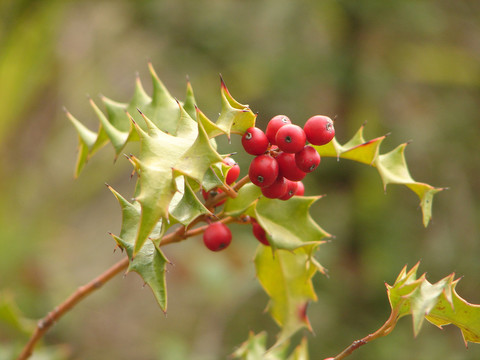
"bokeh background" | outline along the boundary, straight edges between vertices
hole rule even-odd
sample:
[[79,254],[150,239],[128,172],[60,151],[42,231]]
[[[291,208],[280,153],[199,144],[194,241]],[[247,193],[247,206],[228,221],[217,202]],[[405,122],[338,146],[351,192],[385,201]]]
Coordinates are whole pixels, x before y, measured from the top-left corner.
[[[87,282],[122,257],[107,232],[118,232],[121,218],[117,202],[104,185],[105,181],[127,196],[133,193],[129,162],[121,158],[113,165],[113,150],[106,146],[89,163],[78,180],[72,179],[77,145],[76,133],[62,112],[64,106],[94,131],[98,125],[86,97],[102,94],[119,101],[129,101],[137,71],[147,89],[151,89],[147,66],[149,60],[174,96],[183,99],[187,74],[193,84],[199,107],[214,120],[220,108],[219,73],[223,76],[233,96],[259,113],[258,126],[263,128],[275,114],[286,114],[300,126],[314,113],[336,117],[337,140],[345,143],[366,120],[365,136],[369,139],[391,132],[380,150],[385,153],[401,143],[412,140],[405,153],[412,176],[419,181],[450,189],[435,196],[431,226],[423,228],[417,196],[403,186],[389,186],[385,194],[376,169],[344,160],[324,159],[318,170],[306,179],[307,194],[329,194],[312,207],[312,217],[337,238],[319,249],[318,260],[329,269],[329,278],[318,275],[314,280],[319,299],[308,308],[314,334],[307,334],[312,360],[335,355],[352,342],[379,328],[390,314],[384,282],[392,283],[402,267],[421,261],[420,272],[426,272],[433,283],[452,272],[464,277],[457,287],[459,294],[473,303],[480,303],[480,150],[480,2],[464,0],[361,0],[299,0],[55,1],[3,0],[0,4],[0,197],[0,289],[30,318],[40,318],[82,284]],[[117,277],[63,318],[46,336],[45,345],[59,346],[52,359],[223,359],[253,331],[268,330],[271,343],[278,328],[264,311],[268,298],[255,280],[252,258],[257,245],[248,228],[238,226],[232,246],[220,254],[205,251],[200,238],[164,248],[172,264],[167,275],[169,298],[168,316],[164,316],[137,274]],[[405,317],[389,337],[378,340],[353,353],[351,359],[480,359],[480,345],[472,344],[465,350],[460,332],[451,326],[441,331],[427,323],[417,338],[413,337],[411,319]],[[26,336],[0,324],[0,357],[9,358],[13,347],[26,341]],[[236,157],[245,175],[251,157],[243,154],[238,137],[230,144],[220,143],[225,152],[240,151]],[[135,153],[135,144],[125,151]]]

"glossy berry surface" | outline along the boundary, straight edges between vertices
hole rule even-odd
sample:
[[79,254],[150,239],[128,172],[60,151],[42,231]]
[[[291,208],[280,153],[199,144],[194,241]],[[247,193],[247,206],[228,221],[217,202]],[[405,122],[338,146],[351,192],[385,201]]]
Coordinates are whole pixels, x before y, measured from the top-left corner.
[[203,234],[203,241],[205,245],[209,250],[214,251],[219,251],[224,249],[230,245],[232,239],[232,235],[230,229],[224,224],[220,222],[216,222],[209,225]]
[[333,121],[329,117],[320,115],[316,115],[308,119],[303,128],[305,132],[308,142],[314,145],[324,145],[328,143],[333,139],[335,135],[335,131]]
[[240,174],[240,168],[239,166],[233,158],[228,157],[223,160],[223,161],[226,165],[231,166],[232,166],[228,171],[226,175],[225,180],[228,185],[232,184],[233,182],[237,180]]
[[289,124],[284,126],[279,129],[276,135],[276,143],[281,151],[289,153],[295,153],[300,151],[304,148],[306,141],[306,135],[304,131],[300,126],[293,124]]
[[260,224],[259,224],[255,221],[253,221],[252,224],[252,231],[257,240],[263,244],[267,246],[270,246],[270,244],[267,239],[265,230],[262,228]]
[[249,170],[249,177],[252,183],[260,187],[265,187],[269,186],[274,183],[274,182],[278,176],[279,168],[278,163],[276,159],[269,155],[260,155],[253,159],[250,165]]
[[299,181],[297,183],[297,188],[295,194],[295,196],[303,196],[304,194],[305,188],[303,182]]
[[295,154],[285,153],[280,153],[276,158],[279,168],[279,174],[289,180],[294,181],[298,181],[303,179],[306,175],[306,173],[298,168],[295,161]]
[[254,127],[250,127],[252,128],[247,129],[242,138],[242,145],[244,149],[248,154],[255,155],[260,155],[266,152],[269,144],[269,140],[265,134],[261,129]]
[[287,184],[287,190],[285,194],[281,197],[279,199],[284,201],[289,199],[295,195],[297,190],[298,184],[298,182],[289,180],[286,180]]
[[295,161],[298,168],[303,171],[307,173],[314,171],[320,163],[321,159],[319,153],[311,146],[307,145],[299,152],[295,153]]
[[270,143],[270,144],[275,145],[276,143],[276,135],[279,129],[284,126],[288,124],[291,124],[291,121],[287,116],[283,115],[277,115],[272,118],[267,125],[266,131],[265,133]]
[[287,190],[287,183],[285,178],[280,176],[276,179],[274,183],[267,187],[265,187],[261,188],[261,191],[264,196],[271,199],[275,199],[280,198],[286,194]]

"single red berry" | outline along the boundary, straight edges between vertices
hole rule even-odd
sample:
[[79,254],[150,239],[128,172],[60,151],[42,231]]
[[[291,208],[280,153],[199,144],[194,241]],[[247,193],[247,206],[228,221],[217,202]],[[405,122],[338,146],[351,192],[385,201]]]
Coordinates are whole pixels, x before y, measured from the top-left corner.
[[281,176],[277,178],[273,184],[267,187],[262,187],[261,190],[262,194],[266,197],[272,199],[276,199],[281,197],[284,196],[287,191],[287,183],[285,178]]
[[314,145],[324,145],[328,143],[333,139],[335,135],[335,131],[333,121],[329,117],[320,115],[316,115],[308,119],[303,128],[305,132],[308,142]]
[[255,155],[260,155],[266,152],[269,144],[269,140],[265,134],[262,130],[256,127],[248,128],[242,137],[242,144],[245,150],[248,154]]
[[230,245],[232,239],[232,235],[230,229],[224,224],[220,222],[216,222],[209,225],[203,234],[203,241],[207,248],[212,251],[219,251],[224,249]]
[[294,196],[296,193],[298,185],[298,182],[293,181],[289,180],[286,180],[287,184],[287,189],[286,194],[279,198],[282,200],[287,200]]
[[298,168],[307,173],[314,171],[320,163],[321,159],[319,153],[311,146],[307,145],[299,152],[295,154],[295,161]]
[[276,135],[276,143],[281,151],[289,153],[296,153],[300,151],[304,148],[306,141],[306,135],[304,131],[300,126],[293,124],[287,124],[279,129]]
[[[210,198],[212,198],[219,194],[223,193],[224,192],[222,189],[216,188],[211,190],[208,192],[206,192],[203,188],[202,191],[202,195],[205,201],[206,201]],[[214,207],[224,204],[226,201],[226,199],[225,199],[213,205],[216,206]]]
[[225,179],[226,183],[229,185],[236,181],[240,174],[240,169],[239,165],[235,162],[235,160],[229,157],[227,157],[222,161],[227,165],[232,167],[227,171],[227,173]]
[[267,246],[270,246],[270,244],[267,239],[265,230],[261,227],[262,226],[255,221],[252,221],[252,230],[254,235],[258,241]]
[[277,133],[279,129],[285,125],[290,124],[291,124],[291,121],[287,116],[283,115],[276,115],[271,119],[267,125],[266,131],[265,133],[270,143],[270,144],[274,145],[276,144],[276,140],[275,138]]
[[295,161],[295,154],[286,153],[282,152],[276,157],[279,167],[279,174],[289,180],[294,181],[298,181],[303,179],[306,175],[306,173],[298,168]]
[[276,179],[278,177],[279,167],[278,163],[276,159],[269,155],[260,155],[255,158],[252,161],[249,168],[249,177],[252,183],[260,187],[266,187],[271,185]]
[[304,194],[305,189],[304,186],[303,182],[299,181],[297,183],[297,188],[295,194],[295,196],[303,196]]

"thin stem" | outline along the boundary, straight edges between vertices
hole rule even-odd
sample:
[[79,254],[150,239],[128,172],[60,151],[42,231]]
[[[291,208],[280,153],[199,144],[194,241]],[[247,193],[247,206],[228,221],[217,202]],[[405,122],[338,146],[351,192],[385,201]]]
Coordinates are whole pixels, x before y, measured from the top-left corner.
[[32,353],[36,343],[48,330],[57,320],[84,298],[99,288],[116,275],[127,268],[129,263],[128,258],[124,258],[103,273],[88,283],[83,286],[80,286],[74,293],[37,323],[37,326],[33,334],[19,356],[18,360],[28,359]]
[[[130,260],[126,257],[86,284],[80,287],[58,306],[37,323],[36,329],[16,360],[24,360],[30,357],[36,344],[55,322],[56,322],[67,312],[83,299],[99,288],[119,273],[128,268]],[[158,246],[162,246],[184,240],[190,237],[198,235],[204,232],[208,225],[205,225],[188,231],[184,225],[174,232],[164,236]],[[250,181],[247,175],[232,187],[228,187],[231,191],[217,195],[206,203],[215,204],[234,192],[236,197],[236,192],[244,185]],[[189,226],[192,227],[201,221],[205,220],[207,216],[203,215],[190,222]],[[224,223],[229,223],[237,220],[229,216],[218,220]]]
[[351,354],[360,347],[375,339],[388,335],[394,328],[398,319],[398,309],[393,309],[388,319],[376,332],[372,333],[361,339],[355,341],[334,358],[334,360],[341,360],[345,358]]
[[233,187],[234,190],[238,192],[239,189],[249,182],[250,182],[250,179],[248,175],[247,175],[241,179],[237,182],[236,183]]
[[[209,225],[205,225],[185,232],[185,227],[182,226],[179,230],[163,237],[159,245],[162,246],[173,243],[182,241],[186,239],[203,233]],[[235,221],[235,218],[228,216],[218,221],[226,224]]]
[[[226,198],[229,197],[235,198],[238,194],[237,193],[239,189],[249,182],[250,182],[249,176],[247,175],[237,182],[235,184],[233,187],[226,185],[227,186],[229,190],[218,194],[212,198],[211,198],[205,203],[205,207],[208,209],[212,209],[215,205],[219,203]],[[226,190],[225,187],[224,190]]]

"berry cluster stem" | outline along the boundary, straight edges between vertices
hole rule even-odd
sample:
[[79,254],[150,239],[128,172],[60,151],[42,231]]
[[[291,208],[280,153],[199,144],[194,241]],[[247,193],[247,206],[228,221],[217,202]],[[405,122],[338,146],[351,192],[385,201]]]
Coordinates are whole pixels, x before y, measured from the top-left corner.
[[248,175],[247,175],[237,182],[236,182],[234,186],[232,187],[226,186],[230,189],[228,191],[224,187],[225,192],[217,195],[210,199],[205,203],[205,208],[210,209],[216,204],[220,202],[229,196],[230,197],[235,198],[237,195],[238,190],[250,181],[250,179]]

